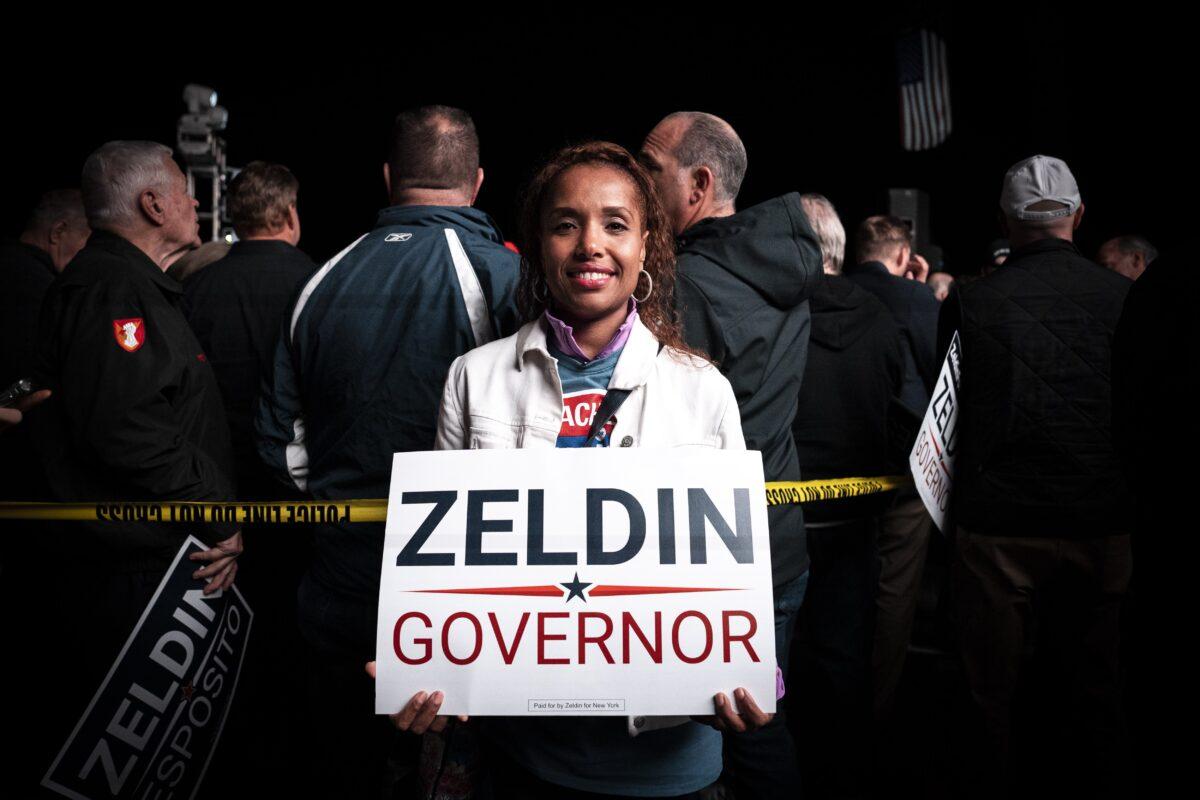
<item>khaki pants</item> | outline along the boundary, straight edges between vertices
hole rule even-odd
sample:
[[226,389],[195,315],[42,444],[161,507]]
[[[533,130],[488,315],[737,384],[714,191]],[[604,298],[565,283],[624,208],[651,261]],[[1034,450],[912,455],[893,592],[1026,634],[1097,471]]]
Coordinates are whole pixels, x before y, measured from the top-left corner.
[[912,630],[927,549],[934,524],[916,492],[902,492],[897,496],[889,509],[879,516],[876,542],[880,566],[872,665],[874,680],[874,710],[877,719],[884,715],[890,707],[902,673]]

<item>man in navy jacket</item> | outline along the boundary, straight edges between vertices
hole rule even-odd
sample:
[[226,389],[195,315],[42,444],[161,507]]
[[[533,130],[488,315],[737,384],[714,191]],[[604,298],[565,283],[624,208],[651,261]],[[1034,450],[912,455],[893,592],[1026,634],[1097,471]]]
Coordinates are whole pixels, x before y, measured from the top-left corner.
[[[392,151],[383,170],[392,204],[381,211],[375,227],[325,264],[304,286],[284,325],[256,418],[258,453],[279,477],[318,500],[387,497],[393,452],[433,449],[439,402],[451,361],[470,349],[516,331],[515,293],[519,257],[504,247],[502,235],[488,215],[472,207],[483,180],[477,134],[469,114],[455,108],[432,106],[402,112],[397,118]],[[312,563],[299,588],[298,623],[310,652],[308,712],[313,720],[308,766],[320,796],[366,796],[378,788],[390,727],[386,719],[373,717],[373,686],[362,667],[373,659],[384,524],[317,525]]]

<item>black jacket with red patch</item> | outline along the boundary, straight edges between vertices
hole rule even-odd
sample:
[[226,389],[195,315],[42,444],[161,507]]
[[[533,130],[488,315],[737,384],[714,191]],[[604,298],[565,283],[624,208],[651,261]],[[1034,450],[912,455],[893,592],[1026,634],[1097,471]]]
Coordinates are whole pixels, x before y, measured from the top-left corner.
[[[139,248],[115,234],[99,230],[49,289],[39,322],[35,376],[39,384],[53,391],[51,399],[30,413],[31,431],[56,499],[63,501],[126,500],[233,500],[234,492],[230,438],[216,380],[198,342],[179,308],[183,287],[163,273]],[[95,560],[112,569],[138,571],[165,568],[189,532],[211,544],[233,534],[232,524],[78,523],[64,557]]]

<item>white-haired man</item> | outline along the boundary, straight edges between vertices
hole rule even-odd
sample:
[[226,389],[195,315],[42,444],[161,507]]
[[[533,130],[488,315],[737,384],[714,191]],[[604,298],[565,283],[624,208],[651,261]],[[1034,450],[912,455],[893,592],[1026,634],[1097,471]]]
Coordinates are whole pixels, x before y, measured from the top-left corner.
[[[50,400],[28,416],[31,430],[57,500],[234,500],[231,447],[217,384],[200,346],[179,309],[182,288],[163,273],[174,259],[199,243],[196,204],[169,148],[156,143],[115,141],[99,147],[84,163],[81,190],[92,237],[48,290],[40,321],[34,382],[53,391]],[[70,678],[60,683],[94,691],[185,538],[193,534],[212,546],[197,557],[196,579],[207,579],[206,594],[232,585],[241,546],[240,532],[232,525],[121,523],[78,523],[38,564],[52,564],[39,587],[47,601],[38,604],[39,631],[52,639],[67,620],[54,620],[56,613],[69,615],[73,656],[45,658],[42,663],[69,662]],[[60,698],[62,742],[83,705],[67,713],[69,698]]]

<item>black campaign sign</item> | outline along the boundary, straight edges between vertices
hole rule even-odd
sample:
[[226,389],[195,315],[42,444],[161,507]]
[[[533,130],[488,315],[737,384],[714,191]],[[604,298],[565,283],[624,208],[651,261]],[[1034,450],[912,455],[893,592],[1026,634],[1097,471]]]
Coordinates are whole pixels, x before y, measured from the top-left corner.
[[153,800],[194,797],[215,750],[235,691],[254,614],[236,588],[203,595],[204,582],[191,577],[198,565],[186,557],[207,548],[190,536],[175,558],[110,671],[43,780],[43,785],[67,796],[87,800],[102,798],[143,798]]

